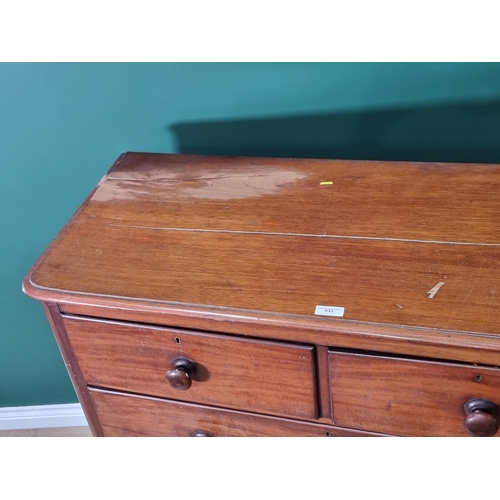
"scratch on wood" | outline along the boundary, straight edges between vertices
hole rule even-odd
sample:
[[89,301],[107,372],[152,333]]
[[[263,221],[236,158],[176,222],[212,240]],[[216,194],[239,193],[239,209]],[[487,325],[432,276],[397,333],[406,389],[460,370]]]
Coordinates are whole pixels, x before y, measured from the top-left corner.
[[365,241],[400,242],[404,242],[426,244],[455,245],[462,245],[484,247],[500,247],[500,243],[482,243],[468,242],[450,241],[428,240],[420,240],[399,238],[362,236],[350,235],[318,234],[310,233],[295,233],[291,232],[287,233],[266,231],[254,231],[230,230],[190,228],[168,227],[142,226],[136,225],[107,223],[102,225],[114,227],[121,227],[150,230],[173,231],[196,232],[235,234],[247,234],[252,235],[257,234],[275,236],[298,237],[323,238],[340,239],[347,239]]
[[428,294],[428,298],[432,299],[437,293],[441,287],[446,283],[443,282],[438,282],[437,284],[428,291],[426,293]]

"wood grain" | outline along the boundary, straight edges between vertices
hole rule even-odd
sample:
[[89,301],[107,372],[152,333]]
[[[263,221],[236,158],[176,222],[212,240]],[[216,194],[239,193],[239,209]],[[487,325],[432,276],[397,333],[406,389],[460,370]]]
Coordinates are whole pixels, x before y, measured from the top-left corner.
[[[110,322],[85,320],[65,317],[64,322],[72,347],[78,358],[86,383],[91,385],[168,398],[260,412],[293,416],[306,419],[316,419],[316,402],[315,369],[312,347],[232,338],[220,335],[213,335],[162,328],[151,328]],[[174,360],[179,357],[191,360],[198,367],[192,385],[188,390],[178,391],[169,384],[165,377]]]
[[497,194],[500,189],[500,166],[495,165],[264,158],[221,157],[127,153],[94,193],[81,216],[84,220],[102,224],[136,225],[150,227],[188,228],[209,230],[368,237],[489,243],[500,243]]
[[158,436],[189,437],[195,432],[203,432],[215,437],[248,437],[339,436],[374,436],[378,434],[316,424],[299,422],[282,418],[258,416],[236,411],[216,409],[193,404],[113,393],[109,391],[92,390],[91,395],[101,417],[105,436]]
[[83,376],[79,362],[80,361],[72,348],[68,338],[64,323],[59,310],[56,304],[46,303],[42,303],[43,308],[51,327],[66,367],[69,377],[84,411],[86,419],[94,436],[102,436],[102,429],[94,407],[90,398],[87,386]]
[[[217,157],[127,153],[121,156],[27,275],[22,288],[29,295],[49,305],[45,307],[77,392],[96,435],[190,435],[194,432],[218,435],[343,435],[379,433],[420,436],[464,435],[464,402],[480,397],[499,405],[500,354],[500,165],[488,165]],[[196,363],[189,377],[172,369],[174,359],[183,357]],[[325,317],[314,314],[317,305],[344,307],[343,317]],[[491,415],[472,415],[479,429],[497,427]],[[186,390],[175,390],[164,377],[169,369],[171,382]],[[86,384],[93,386],[91,399]],[[111,390],[136,394],[114,394]]]
[[59,305],[61,311],[69,314],[82,315],[143,323],[227,333],[266,339],[271,338],[281,340],[394,353],[440,359],[446,359],[494,365],[500,365],[500,344],[498,336],[479,335],[472,332],[462,332],[434,329],[412,328],[351,321],[339,321],[333,322],[324,318],[305,318],[291,315],[287,316],[248,311],[222,311],[216,308],[203,308],[194,306],[157,304],[144,301],[130,301],[123,299],[97,298],[94,305],[83,305],[78,303],[80,297],[69,294],[57,294],[62,301]]
[[333,412],[333,422],[337,425],[403,436],[469,436],[464,428],[465,414],[463,406],[468,400],[475,398],[484,398],[500,405],[500,369],[457,365],[416,360],[331,352],[329,356]]
[[[77,224],[61,238],[59,247],[47,257],[42,268],[36,270],[31,280],[50,288],[106,297],[142,298],[157,302],[209,305],[226,309],[262,311],[314,317],[316,304],[344,306],[346,320],[491,333],[499,333],[500,264],[498,258],[499,248],[490,247],[391,242],[312,239],[295,237],[166,231],[111,227],[104,231],[98,226]],[[446,282],[431,300],[425,293],[439,282]]]
[[328,352],[328,347],[320,345],[316,347],[316,355],[317,377],[319,414],[322,422],[332,422],[332,413],[330,391],[329,369]]
[[[401,352],[400,338],[412,341],[411,351],[419,355],[445,357],[474,361],[477,347],[495,364],[500,348],[499,268],[498,263],[500,220],[498,205],[499,166],[256,158],[208,157],[128,153],[119,158],[111,170],[28,275],[23,290],[39,300],[57,302],[64,311],[77,313],[88,306],[99,306],[88,314],[136,320],[176,326],[249,334],[255,324],[300,338],[315,331],[339,332],[340,337],[330,334],[329,345],[347,345],[354,334],[355,347]],[[332,305],[346,308],[343,319],[314,316],[315,305]],[[431,299],[428,292],[439,283],[445,283]],[[292,330],[277,325],[294,325]],[[478,346],[479,335],[485,338]]]
[[[25,281],[26,292],[42,300],[66,301],[69,292],[75,302],[86,305],[98,304],[100,299],[120,299],[144,301],[168,307],[174,304],[239,311],[250,311],[315,319],[315,305],[344,306],[344,319],[327,319],[334,330],[341,321],[349,321],[499,335],[500,227],[498,187],[500,166],[437,164],[189,157],[166,155],[126,154],[118,163]],[[444,284],[431,299],[428,294],[439,282]],[[333,185],[321,186],[321,180],[332,179]]]

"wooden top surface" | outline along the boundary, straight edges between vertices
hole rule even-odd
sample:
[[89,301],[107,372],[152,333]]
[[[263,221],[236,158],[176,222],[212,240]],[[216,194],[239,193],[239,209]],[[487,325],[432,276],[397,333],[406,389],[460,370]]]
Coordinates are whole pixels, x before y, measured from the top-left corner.
[[[25,292],[42,300],[72,297],[71,301],[86,304],[118,299],[146,301],[157,304],[185,304],[203,308],[302,317],[333,323],[352,321],[471,332],[492,335],[500,334],[500,165],[488,165],[217,157],[128,153],[122,156],[25,279]],[[344,307],[344,318],[327,318],[314,315],[316,305]]]

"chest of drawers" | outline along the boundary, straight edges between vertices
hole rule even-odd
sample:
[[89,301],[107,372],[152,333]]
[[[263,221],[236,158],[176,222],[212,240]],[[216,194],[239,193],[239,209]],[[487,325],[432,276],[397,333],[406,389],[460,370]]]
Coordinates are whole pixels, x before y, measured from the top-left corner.
[[498,436],[500,386],[500,165],[477,165],[222,157],[127,153],[121,156],[27,275],[22,289],[42,303],[94,436]]

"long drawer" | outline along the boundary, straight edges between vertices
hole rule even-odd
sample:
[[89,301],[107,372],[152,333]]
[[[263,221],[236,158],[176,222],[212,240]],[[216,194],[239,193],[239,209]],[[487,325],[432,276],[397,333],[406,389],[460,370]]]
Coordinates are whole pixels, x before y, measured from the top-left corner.
[[334,423],[337,425],[397,435],[416,436],[447,436],[498,435],[498,407],[500,403],[500,369],[440,362],[338,352],[330,351],[329,360]]
[[91,388],[90,393],[95,407],[98,413],[105,436],[157,436],[198,437],[253,437],[266,436],[270,437],[315,436],[374,436],[378,434],[347,429],[343,429],[319,424],[300,422],[278,417],[270,417],[250,414],[238,411],[211,408],[195,404],[164,400],[154,398],[115,393]]
[[314,348],[309,346],[260,341],[196,332],[70,317],[64,317],[64,324],[71,344],[77,358],[85,380],[88,385],[165,398],[245,410],[250,412],[267,413],[309,419],[316,419],[317,397],[315,373]]

